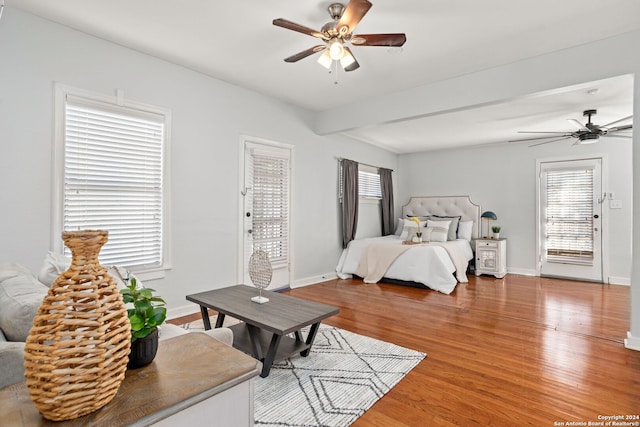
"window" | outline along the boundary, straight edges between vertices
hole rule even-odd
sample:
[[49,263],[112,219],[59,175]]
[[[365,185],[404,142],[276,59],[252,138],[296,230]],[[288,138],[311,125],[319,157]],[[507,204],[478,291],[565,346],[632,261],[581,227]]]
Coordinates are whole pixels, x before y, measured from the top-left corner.
[[[361,201],[379,202],[382,198],[382,193],[381,189],[380,176],[378,168],[362,164],[358,164],[358,194]],[[340,200],[342,200],[343,194],[343,172],[341,164],[339,170],[338,183],[339,181],[338,195]]]
[[259,148],[250,148],[250,172],[252,184],[252,236],[254,249],[261,249],[269,253],[270,260],[273,266],[287,265],[289,261],[289,156],[288,150],[267,150]]
[[547,246],[547,257],[550,262],[579,263],[586,263],[590,264],[593,260],[593,169],[561,170],[547,170],[546,175],[547,206],[546,211]]
[[369,199],[380,200],[382,196],[380,180],[380,176],[377,169],[361,165],[359,165],[358,176],[358,189],[360,198]]
[[[60,183],[56,225],[62,230],[103,229],[109,231],[109,240],[100,252],[100,261],[104,266],[118,265],[138,272],[166,268],[165,221],[165,154],[168,138],[169,113],[158,108],[130,102],[123,102],[122,97],[108,97],[57,87],[58,116],[56,122],[58,128],[56,174]],[[56,229],[53,242],[60,241],[60,232]],[[69,249],[60,247],[68,255]]]

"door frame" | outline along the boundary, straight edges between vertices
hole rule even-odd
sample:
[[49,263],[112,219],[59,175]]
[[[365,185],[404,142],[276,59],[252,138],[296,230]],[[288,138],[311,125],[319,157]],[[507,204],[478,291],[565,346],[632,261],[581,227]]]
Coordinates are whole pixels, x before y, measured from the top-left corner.
[[293,285],[294,269],[293,255],[294,251],[294,236],[293,219],[294,211],[293,207],[294,173],[295,146],[290,144],[280,142],[258,137],[254,137],[249,135],[241,134],[239,140],[239,145],[238,158],[239,162],[238,173],[238,197],[236,218],[237,236],[237,262],[236,283],[241,284],[244,282],[245,267],[244,263],[245,259],[244,242],[245,244],[244,227],[244,215],[245,207],[243,194],[246,190],[245,175],[245,144],[250,143],[260,144],[270,147],[290,150],[289,205],[289,275],[288,281],[290,289]]
[[[607,190],[608,182],[608,159],[606,153],[593,153],[591,154],[558,156],[536,159],[535,182],[536,189],[535,214],[535,247],[536,245],[535,273],[537,277],[541,277],[541,273],[542,253],[541,249],[542,243],[540,235],[541,227],[541,190],[540,186],[541,182],[541,163],[574,161],[589,160],[601,160],[601,188],[604,194],[608,194]],[[600,226],[601,238],[601,253],[602,283],[609,283],[609,225],[608,221],[609,217],[609,212],[603,199],[601,206],[601,222]]]

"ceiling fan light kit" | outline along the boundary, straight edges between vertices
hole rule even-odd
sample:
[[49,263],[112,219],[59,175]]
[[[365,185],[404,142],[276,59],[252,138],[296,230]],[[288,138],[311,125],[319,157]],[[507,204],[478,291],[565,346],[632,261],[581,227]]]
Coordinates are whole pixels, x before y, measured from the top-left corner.
[[571,118],[567,120],[578,127],[577,131],[560,132],[530,131],[521,131],[518,133],[554,134],[550,135],[507,141],[510,142],[533,141],[541,141],[528,146],[531,147],[569,139],[575,139],[574,145],[581,145],[592,144],[598,142],[601,136],[606,136],[618,138],[633,138],[629,135],[622,135],[617,133],[632,130],[633,125],[629,124],[617,126],[614,125],[631,120],[634,116],[627,116],[612,122],[605,125],[597,125],[591,122],[591,117],[597,114],[597,109],[591,109],[583,111],[583,116],[587,118],[587,123],[583,124],[577,120]]
[[353,35],[352,32],[360,21],[373,5],[367,0],[351,0],[346,7],[340,3],[333,3],[327,8],[332,21],[324,25],[321,30],[317,31],[282,18],[274,19],[273,25],[305,34],[323,40],[326,45],[319,45],[285,58],[285,62],[296,62],[313,54],[323,51],[317,62],[329,70],[339,63],[344,70],[348,72],[358,69],[360,65],[347,45],[349,43],[355,46],[376,46],[401,47],[406,41],[406,35],[402,33],[396,34],[381,34]]

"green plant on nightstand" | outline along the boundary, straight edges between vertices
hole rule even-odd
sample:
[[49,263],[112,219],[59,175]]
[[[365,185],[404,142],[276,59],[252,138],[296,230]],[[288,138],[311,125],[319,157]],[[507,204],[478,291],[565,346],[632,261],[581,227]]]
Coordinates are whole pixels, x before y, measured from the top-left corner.
[[495,239],[499,239],[500,232],[501,230],[501,226],[497,226],[497,225],[491,227],[493,234],[493,238]]

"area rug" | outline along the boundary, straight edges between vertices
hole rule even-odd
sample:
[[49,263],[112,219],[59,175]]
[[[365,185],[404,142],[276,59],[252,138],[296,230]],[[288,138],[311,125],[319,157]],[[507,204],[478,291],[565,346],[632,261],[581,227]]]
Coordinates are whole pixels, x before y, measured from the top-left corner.
[[[424,358],[426,354],[329,326],[321,325],[309,357],[296,356],[274,365],[268,378],[257,377],[255,383],[255,426],[349,426],[395,385]],[[193,331],[200,329],[202,324],[193,323],[182,326]]]

